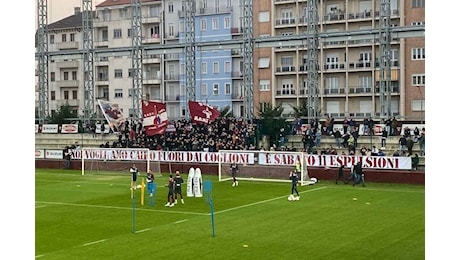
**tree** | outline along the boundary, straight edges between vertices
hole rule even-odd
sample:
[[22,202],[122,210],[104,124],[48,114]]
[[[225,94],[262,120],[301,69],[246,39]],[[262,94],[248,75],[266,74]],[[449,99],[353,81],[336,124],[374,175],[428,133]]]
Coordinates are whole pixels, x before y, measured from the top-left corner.
[[264,111],[259,110],[259,114],[261,118],[260,122],[261,130],[261,135],[268,135],[270,142],[270,146],[277,141],[280,129],[285,126],[285,119],[281,117],[282,113],[284,109],[281,105],[274,107],[270,104],[266,105]]
[[233,114],[231,110],[230,106],[228,106],[224,107],[222,110],[218,111],[220,112],[220,116],[218,117],[223,118],[232,118],[233,116]]
[[62,105],[54,114],[50,116],[49,121],[49,123],[56,124],[66,124],[76,120],[74,119],[79,117],[78,116],[76,109],[75,111],[66,101],[66,104]]
[[290,106],[292,107],[294,111],[294,115],[296,118],[307,117],[308,115],[307,100],[306,98],[302,98],[301,100],[300,98],[300,102],[299,106]]

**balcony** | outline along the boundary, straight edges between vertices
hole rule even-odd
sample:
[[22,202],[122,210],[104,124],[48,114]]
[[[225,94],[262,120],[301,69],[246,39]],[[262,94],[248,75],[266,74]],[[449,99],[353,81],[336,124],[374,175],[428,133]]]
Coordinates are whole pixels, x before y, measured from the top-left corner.
[[102,47],[108,48],[109,44],[108,39],[104,39],[101,41],[94,41],[94,47],[97,48],[104,48]]
[[145,37],[147,36],[143,36],[142,39],[142,43],[145,44],[159,44],[161,41],[160,35],[158,34],[152,34],[152,35]]
[[342,63],[330,63],[332,64],[327,64],[323,65],[323,69],[327,71],[336,70],[343,70],[345,67],[346,66]]
[[70,49],[78,49],[79,45],[80,44],[76,41],[72,41],[68,42],[61,42],[56,44],[57,49],[61,50]]
[[79,84],[79,81],[77,80],[61,80],[56,82],[58,88],[78,88]]
[[291,3],[295,3],[295,0],[275,0],[275,4],[282,4]]
[[372,61],[368,60],[370,61],[363,61],[353,62],[349,62],[349,69],[356,69],[371,68]]
[[240,71],[232,71],[232,78],[241,78],[243,77],[243,73]]
[[371,94],[372,92],[372,88],[370,87],[350,87],[349,85],[348,91],[349,89],[348,93],[351,94]]
[[276,90],[276,95],[279,96],[287,96],[291,97],[296,95],[296,90],[294,89],[282,89],[280,90]]
[[161,59],[160,55],[151,54],[149,55],[144,55],[143,57],[143,61],[142,59],[143,64],[147,64],[152,63],[157,64],[161,63]]
[[166,101],[180,101],[180,95],[178,94],[166,94]]
[[339,11],[340,12],[329,13],[323,16],[323,21],[327,22],[330,21],[340,21],[345,20],[345,12]]
[[160,77],[159,73],[154,73],[153,75],[151,74],[146,74],[146,75],[143,79],[143,84],[151,84],[156,85],[161,84],[161,75]]
[[58,69],[67,68],[78,68],[79,66],[79,62],[74,60],[68,60],[70,61],[63,60],[60,60],[56,61],[56,66]]
[[326,88],[328,89],[324,89],[324,95],[332,95],[345,94],[345,89],[343,88],[337,89],[339,88]]
[[99,57],[94,60],[96,60],[95,65],[98,66],[107,66],[109,65],[108,60],[109,60],[108,57]]
[[197,15],[202,15],[217,14],[226,13],[230,13],[233,11],[233,7],[232,6],[228,6],[224,7],[217,6],[213,8],[197,8],[196,16]]
[[55,100],[56,102],[56,107],[60,107],[63,106],[67,104],[70,106],[75,107],[79,106],[79,99],[63,99],[61,100]]
[[[399,87],[400,86],[391,86],[391,93],[394,94],[398,94],[400,92]],[[376,94],[380,94],[380,87],[378,86],[375,87],[375,92]],[[384,91],[388,90],[385,87]]]
[[178,81],[179,79],[179,75],[177,74],[166,74],[165,76],[165,80],[168,81]]
[[275,20],[275,26],[284,26],[295,25],[296,22],[296,18],[294,17],[290,17],[292,18],[279,18]]
[[177,53],[173,54],[165,54],[164,59],[167,60],[179,60],[179,54]]
[[95,79],[95,84],[98,85],[108,85],[109,83],[108,74],[106,73],[102,73],[98,75]]
[[372,11],[364,11],[366,12],[350,13],[348,15],[348,20],[366,19],[368,19],[372,17]]
[[142,23],[145,24],[151,24],[160,23],[160,17],[158,16],[143,16],[142,19]]
[[295,66],[280,66],[282,67],[277,67],[276,70],[277,73],[288,72],[295,72],[296,70]]

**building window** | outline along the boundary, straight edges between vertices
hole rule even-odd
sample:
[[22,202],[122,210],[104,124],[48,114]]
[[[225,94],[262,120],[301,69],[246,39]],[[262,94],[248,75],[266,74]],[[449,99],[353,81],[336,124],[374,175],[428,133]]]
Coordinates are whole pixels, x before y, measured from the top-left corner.
[[64,72],[63,74],[64,78],[64,80],[69,80],[69,77],[68,72]]
[[160,7],[158,6],[150,6],[149,13],[150,11],[150,17],[159,17],[160,15]]
[[50,75],[50,81],[54,82],[55,80],[55,72],[51,72]]
[[78,94],[77,96],[77,90],[73,90],[72,93],[72,99],[77,100],[78,96],[77,98]]
[[201,74],[207,74],[207,63],[206,62],[202,62],[201,65]]
[[117,78],[122,78],[123,74],[122,76],[122,70],[120,69],[115,69],[114,72],[114,77]]
[[425,48],[413,48],[412,51],[412,60],[424,60],[425,58]]
[[269,58],[259,58],[258,64],[258,68],[269,68],[270,60]]
[[218,62],[214,62],[213,65],[213,73],[215,74],[219,73],[219,63]]
[[416,21],[411,23],[412,26],[416,26],[425,25],[425,21]]
[[425,100],[412,100],[412,111],[425,111]]
[[114,39],[121,38],[122,38],[122,33],[121,29],[114,29],[113,32],[113,37]]
[[203,83],[205,84],[201,84],[201,90],[200,88],[201,92],[202,97],[203,96],[207,96],[207,84]]
[[132,35],[132,30],[133,29],[129,28],[127,30],[127,36],[129,39]]
[[231,73],[231,62],[229,61],[225,61],[224,66],[224,72],[227,73]]
[[261,22],[268,22],[270,21],[269,12],[270,11],[261,11],[260,13],[259,11],[258,21]]
[[121,89],[115,89],[115,96],[113,97],[118,98],[123,98],[123,90]]
[[270,80],[259,80],[259,90],[262,91],[269,91],[270,89]]
[[185,65],[186,64],[182,63],[180,65],[180,74],[183,75],[185,74]]
[[207,23],[206,19],[201,19],[200,22],[200,30],[202,31],[206,31],[207,29]]
[[412,77],[412,86],[424,86],[425,84],[425,75],[423,74],[413,74]]
[[168,26],[168,35],[169,37],[173,37],[175,36],[174,33],[174,27],[173,23],[169,23]]
[[214,30],[218,30],[219,26],[219,23],[218,18],[213,18],[212,21],[212,29]]
[[416,8],[425,7],[425,0],[412,0],[412,8]]
[[173,2],[169,2],[168,5],[168,11],[169,13],[173,13],[174,11],[174,7]]
[[55,35],[50,35],[50,44],[54,44],[54,38],[55,40],[54,36]]
[[77,80],[77,71],[72,71],[72,80]]
[[260,112],[264,112],[270,107],[270,103],[265,102],[261,102],[260,104],[259,102],[259,110]]
[[226,95],[230,95],[231,93],[231,84],[229,83],[225,83],[225,93]]
[[75,42],[75,35],[76,34],[72,33],[70,35],[70,40],[71,42]]
[[64,91],[64,98],[65,100],[69,100],[69,91],[65,90],[67,91]]
[[219,84],[217,83],[216,82],[213,86],[213,95],[219,95]]
[[56,98],[56,94],[55,91],[51,91],[50,93],[51,95],[50,99],[53,100],[57,99]]
[[62,42],[66,42],[67,40],[67,36],[66,38],[67,35],[66,34],[62,34],[62,39],[61,37],[62,41]]
[[230,29],[231,24],[230,23],[230,17],[226,16],[228,17],[224,17],[224,29]]
[[104,29],[103,31],[102,29],[102,41],[108,41],[108,30]]

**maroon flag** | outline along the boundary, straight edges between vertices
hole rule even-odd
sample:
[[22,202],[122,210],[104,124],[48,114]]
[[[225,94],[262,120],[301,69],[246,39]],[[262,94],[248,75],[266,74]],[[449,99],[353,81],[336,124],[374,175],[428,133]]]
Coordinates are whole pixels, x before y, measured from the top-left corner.
[[142,103],[143,125],[145,129],[147,136],[151,136],[156,135],[163,134],[167,126],[168,122],[166,108],[166,104],[152,101],[143,100]]
[[210,122],[214,121],[215,119],[219,117],[220,113],[219,111],[211,106],[201,103],[202,102],[189,101],[188,103],[192,122],[196,123],[207,124]]

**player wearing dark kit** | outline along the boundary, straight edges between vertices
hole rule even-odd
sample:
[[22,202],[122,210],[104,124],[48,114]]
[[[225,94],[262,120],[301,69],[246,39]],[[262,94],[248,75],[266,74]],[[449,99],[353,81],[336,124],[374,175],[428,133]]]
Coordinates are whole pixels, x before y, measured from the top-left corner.
[[338,169],[336,177],[336,183],[337,185],[339,180],[343,180],[344,184],[346,183],[346,182],[343,171],[344,167],[344,165],[341,165]]
[[233,163],[230,167],[232,174],[233,182],[232,186],[235,187],[233,186],[238,186],[238,182],[236,178],[236,174],[239,170],[237,164]]
[[170,174],[169,178],[168,187],[168,197],[167,201],[168,201],[166,205],[164,206],[169,207],[173,207],[174,205],[174,181],[171,174]]
[[139,173],[137,168],[135,164],[133,163],[132,167],[130,168],[131,178],[131,190],[134,189],[138,188],[137,187],[136,183],[138,174]]
[[175,197],[174,204],[177,204],[177,200],[178,194],[180,195],[181,199],[181,203],[184,204],[184,201],[181,189],[181,186],[184,181],[182,177],[180,175],[179,171],[176,171],[176,175],[174,179],[174,195]]
[[[289,177],[291,181],[292,184],[291,189],[291,196],[292,200],[299,200],[300,198],[299,192],[298,192],[297,188],[298,180],[298,176],[296,172],[295,171],[291,171]],[[297,197],[294,196],[294,191],[297,195]]]

